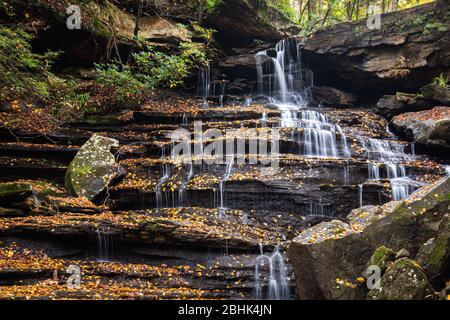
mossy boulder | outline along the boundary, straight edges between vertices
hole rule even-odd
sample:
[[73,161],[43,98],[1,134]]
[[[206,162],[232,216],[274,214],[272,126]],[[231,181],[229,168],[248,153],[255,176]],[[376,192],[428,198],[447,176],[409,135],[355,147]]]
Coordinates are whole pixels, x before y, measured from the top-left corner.
[[[382,274],[387,270],[389,266],[391,266],[395,259],[396,253],[395,251],[391,249],[384,246],[379,246],[374,252],[368,263],[367,267],[372,266],[378,266],[380,269]],[[368,275],[364,274],[366,279]]]
[[116,163],[114,156],[111,152],[111,148],[120,146],[117,140],[97,135],[93,135],[80,149],[74,159],[70,164],[67,171],[65,179],[65,186],[69,194],[76,196],[83,196],[90,200],[92,200],[115,181],[123,174],[123,170],[120,165]]
[[425,254],[421,258],[422,265],[426,273],[433,283],[438,287],[442,287],[450,274],[450,216],[448,213],[442,220],[439,225],[438,234],[433,240]]
[[394,263],[380,279],[380,289],[375,288],[369,291],[367,295],[367,299],[372,300],[421,300],[434,292],[427,278],[423,269],[413,260],[407,258],[403,258],[394,262]]

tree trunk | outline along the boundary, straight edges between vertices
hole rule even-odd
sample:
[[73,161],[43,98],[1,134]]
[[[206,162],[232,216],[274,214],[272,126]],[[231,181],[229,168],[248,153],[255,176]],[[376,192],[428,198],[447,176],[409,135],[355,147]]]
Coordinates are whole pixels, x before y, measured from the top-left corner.
[[137,0],[138,2],[137,8],[136,19],[135,27],[133,35],[133,42],[131,47],[130,50],[127,61],[127,65],[131,63],[132,56],[137,46],[140,27],[140,23],[143,9],[144,0]]

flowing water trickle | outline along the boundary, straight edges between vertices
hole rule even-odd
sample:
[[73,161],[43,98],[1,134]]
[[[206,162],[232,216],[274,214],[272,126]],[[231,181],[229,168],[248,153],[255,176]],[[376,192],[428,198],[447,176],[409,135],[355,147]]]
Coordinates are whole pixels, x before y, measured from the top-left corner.
[[368,174],[369,180],[380,180],[380,168],[378,164],[373,162],[370,162],[368,166]]
[[363,190],[364,184],[359,184],[358,187],[358,195],[359,203],[359,207],[362,207],[363,205]]
[[209,104],[208,99],[210,95],[211,85],[211,69],[209,64],[204,68],[199,70],[198,85],[198,96],[201,96],[203,99],[203,107],[208,107]]
[[165,164],[161,166],[162,174],[162,175],[155,187],[156,201],[156,207],[158,208],[162,208],[163,206],[163,194],[161,188],[161,187],[170,177],[171,172],[170,168],[171,169],[169,164]]
[[[283,300],[290,299],[288,279],[286,273],[286,268],[283,255],[280,251],[279,246],[276,246],[271,255],[264,254],[262,244],[259,245],[260,251],[260,255],[256,258],[255,265],[255,274],[254,295],[256,299]],[[268,272],[267,283],[261,278],[262,271]]]
[[192,160],[189,165],[189,170],[186,178],[182,183],[178,191],[178,206],[181,207],[187,205],[187,194],[186,187],[189,183],[194,174],[193,164]]
[[227,164],[225,173],[220,181],[219,186],[220,195],[219,212],[219,219],[223,218],[226,209],[224,204],[225,200],[225,184],[226,182],[229,178],[230,177],[234,162],[234,156],[232,156],[227,160]]

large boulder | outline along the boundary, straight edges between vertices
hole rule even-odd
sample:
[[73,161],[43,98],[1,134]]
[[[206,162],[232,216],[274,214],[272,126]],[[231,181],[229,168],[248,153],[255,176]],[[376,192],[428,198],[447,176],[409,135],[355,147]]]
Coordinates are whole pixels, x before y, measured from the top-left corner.
[[443,83],[441,84],[434,82],[425,86],[420,89],[422,96],[427,99],[433,100],[441,104],[442,105],[450,105],[450,87]]
[[428,295],[434,292],[422,268],[414,261],[407,258],[403,258],[394,262],[393,266],[380,278],[380,288],[374,288],[368,292],[367,299],[374,300],[422,300]]
[[318,31],[307,40],[304,47],[305,64],[315,72],[315,84],[320,85],[326,85],[367,97],[378,97],[382,94],[394,93],[398,91],[415,92],[441,74],[450,74],[450,44],[448,40],[450,36],[450,7],[447,0],[441,0],[406,10],[383,14],[381,18],[381,29],[369,30],[366,25],[366,19],[356,22],[341,23],[328,29]]
[[395,128],[414,140],[417,143],[425,146],[443,150],[450,149],[450,107],[436,107],[432,109],[418,112],[412,112],[401,114],[393,118],[392,123]]
[[447,214],[442,220],[439,225],[438,234],[436,237],[429,240],[422,246],[416,259],[423,267],[427,275],[436,287],[442,287],[450,275],[450,214]]
[[124,174],[121,166],[116,163],[114,155],[110,151],[112,147],[119,148],[119,143],[117,140],[97,135],[93,135],[80,149],[74,159],[70,164],[67,171],[65,179],[65,185],[68,192],[72,195],[83,196],[90,200],[94,199],[98,195],[120,177]]
[[347,222],[337,221],[322,223],[304,231],[297,237],[292,240],[288,249],[288,256],[295,270],[297,285],[297,293],[300,299],[365,299],[367,287],[358,285],[357,279],[364,273],[368,262],[377,248],[383,246],[395,250],[406,249],[413,258],[424,242],[438,234],[438,226],[444,215],[449,212],[450,196],[450,178],[443,178],[432,185],[424,187],[418,190],[408,199],[402,202],[391,202],[379,207],[367,207],[365,211],[359,209],[348,216]]

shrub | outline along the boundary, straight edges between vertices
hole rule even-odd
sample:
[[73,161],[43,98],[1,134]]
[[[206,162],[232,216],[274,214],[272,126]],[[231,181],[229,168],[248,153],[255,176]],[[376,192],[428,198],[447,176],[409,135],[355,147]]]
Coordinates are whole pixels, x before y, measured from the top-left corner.
[[1,87],[0,98],[10,100],[20,98],[27,98],[27,100],[46,100],[49,96],[49,91],[47,77],[49,68],[53,59],[57,57],[59,53],[53,52],[49,52],[45,54],[37,54],[32,52],[30,42],[33,38],[30,34],[19,28],[12,28],[5,26],[0,26],[0,71],[2,75],[0,82]]
[[207,58],[205,53],[201,44],[198,44],[185,42],[180,44],[179,53],[170,55],[157,51],[150,47],[146,50],[133,55],[134,59],[137,76],[145,86],[146,88],[151,89],[159,87],[166,87],[173,88],[181,86],[194,68],[203,65],[207,63]]
[[135,77],[130,67],[126,66],[119,66],[116,64],[110,64],[104,65],[96,64],[96,68],[98,75],[96,82],[100,85],[108,89],[112,90],[116,94],[117,102],[122,103],[128,100],[130,100],[139,96],[144,88],[143,84],[138,80]]

